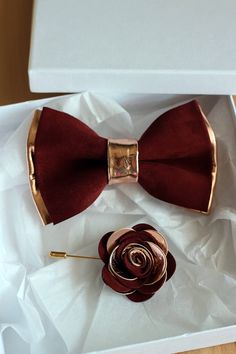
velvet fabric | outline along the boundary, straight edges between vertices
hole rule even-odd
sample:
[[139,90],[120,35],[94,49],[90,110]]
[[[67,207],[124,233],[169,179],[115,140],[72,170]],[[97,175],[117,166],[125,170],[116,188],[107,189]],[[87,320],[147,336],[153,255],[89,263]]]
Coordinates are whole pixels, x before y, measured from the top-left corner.
[[[145,190],[155,197],[176,205],[207,212],[212,189],[213,151],[205,120],[196,101],[191,101],[167,112],[155,120],[142,136],[139,141],[139,182]],[[107,139],[99,136],[91,129],[79,120],[65,113],[48,108],[43,108],[38,127],[35,142],[35,153],[34,158],[36,183],[53,223],[58,223],[83,211],[94,202],[108,183],[107,170]]]

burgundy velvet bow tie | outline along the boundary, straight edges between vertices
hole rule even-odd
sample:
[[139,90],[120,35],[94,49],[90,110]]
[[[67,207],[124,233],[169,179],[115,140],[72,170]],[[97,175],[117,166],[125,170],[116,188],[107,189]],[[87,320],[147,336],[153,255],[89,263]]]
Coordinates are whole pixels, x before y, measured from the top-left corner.
[[204,212],[208,211],[211,203],[216,175],[216,146],[214,134],[199,105],[195,100],[168,111],[155,120],[141,137],[136,146],[134,141],[123,142],[106,139],[98,135],[86,125],[79,120],[65,113],[48,108],[43,108],[42,112],[37,110],[28,135],[28,157],[30,182],[33,196],[39,211],[45,223],[58,223],[83,211],[95,201],[109,182],[133,181],[137,180],[144,189],[153,196],[169,203]]

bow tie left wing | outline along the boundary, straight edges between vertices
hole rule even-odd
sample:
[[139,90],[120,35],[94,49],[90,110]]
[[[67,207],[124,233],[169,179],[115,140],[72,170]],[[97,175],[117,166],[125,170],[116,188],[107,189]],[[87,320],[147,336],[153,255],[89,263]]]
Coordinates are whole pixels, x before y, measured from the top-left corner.
[[[65,113],[48,108],[43,108],[40,117],[34,119],[30,131],[28,140],[31,140],[32,145],[31,156],[29,156],[29,167],[32,166],[34,172],[30,174],[31,186],[33,196],[39,211],[45,223],[53,222],[55,224],[81,212],[93,203],[101,193],[107,183],[107,140],[99,136],[91,129],[79,120]],[[32,135],[36,130],[36,134],[33,138]]]

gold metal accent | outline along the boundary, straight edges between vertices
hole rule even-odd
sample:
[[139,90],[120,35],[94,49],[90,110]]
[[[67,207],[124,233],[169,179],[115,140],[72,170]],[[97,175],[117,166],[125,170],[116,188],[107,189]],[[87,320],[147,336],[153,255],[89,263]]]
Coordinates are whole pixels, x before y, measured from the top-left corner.
[[68,257],[72,258],[87,259],[100,260],[100,258],[91,256],[72,255],[62,251],[52,251],[49,253],[49,257],[54,258],[68,258]]
[[217,147],[215,135],[213,130],[209,122],[202,109],[200,105],[199,104],[199,108],[204,119],[208,133],[209,138],[211,143],[212,157],[212,174],[211,172],[212,178],[211,191],[208,206],[208,208],[206,212],[202,211],[203,214],[209,214],[209,213],[211,209],[214,191],[215,189],[217,174],[217,167],[218,169],[217,162]]
[[131,139],[108,139],[107,157],[108,159],[108,176],[109,184],[137,182],[138,180],[138,141]]
[[38,126],[40,120],[41,112],[40,110],[36,110],[29,130],[27,142],[27,156],[29,176],[29,182],[33,198],[34,201],[38,211],[42,220],[45,225],[51,223],[51,219],[40,192],[38,188],[37,183],[35,176],[34,154],[35,150],[35,140],[37,132]]

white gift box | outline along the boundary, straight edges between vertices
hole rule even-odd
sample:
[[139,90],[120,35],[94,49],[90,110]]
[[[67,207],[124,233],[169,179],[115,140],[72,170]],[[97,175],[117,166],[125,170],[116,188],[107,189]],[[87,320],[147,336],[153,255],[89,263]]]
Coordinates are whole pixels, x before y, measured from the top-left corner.
[[[236,93],[236,52],[234,43],[236,4],[234,0],[219,1],[185,0],[178,4],[168,0],[127,0],[123,2],[112,0],[35,0],[29,70],[31,91],[51,92],[106,91],[104,96],[88,93],[24,103],[0,108],[0,166],[1,269],[0,274],[2,281],[0,297],[2,307],[1,314],[2,353],[20,352],[33,354],[115,353],[170,353],[229,342],[236,340],[236,244],[234,235],[236,226],[236,160],[235,143],[236,139],[235,110],[231,96],[213,96]],[[118,137],[138,137],[154,119],[166,110],[191,98],[180,94],[214,94],[198,97],[217,137],[219,171],[212,213],[208,216],[200,215],[152,198],[137,185],[108,187],[88,210],[56,226],[43,226],[34,207],[27,180],[25,153],[25,141],[33,110],[44,105],[67,112],[81,119],[101,135]],[[125,226],[131,226],[140,222],[146,222],[161,228],[166,235],[172,252],[177,259],[177,271],[171,280],[150,300],[142,304],[135,304],[103,285],[100,274],[101,266],[95,262],[67,260],[50,262],[46,254],[52,249],[66,250],[72,253],[96,254],[99,238],[107,231]]]
[[[85,93],[0,107],[0,167],[0,231],[1,247],[0,251],[1,305],[1,354],[19,352],[32,354],[51,353],[67,354],[88,353],[170,353],[229,342],[236,340],[236,305],[235,301],[236,287],[236,244],[235,240],[236,218],[236,166],[235,140],[236,136],[236,112],[230,96],[199,96],[199,101],[215,132],[218,146],[218,164],[219,170],[212,211],[208,216],[197,213],[154,199],[137,184],[106,187],[95,203],[82,213],[57,225],[43,226],[32,200],[28,183],[25,151],[27,134],[33,111],[37,108],[45,106],[64,111],[78,117],[100,134],[118,137],[131,135],[138,138],[149,124],[164,111],[191,98],[180,95],[113,95],[115,101],[107,96]],[[145,222],[160,228],[167,238],[170,249],[177,261],[177,272],[154,297],[143,303],[133,303],[123,296],[114,292],[103,284],[101,277],[102,261],[79,261],[72,259],[50,261],[47,255],[53,249],[89,255],[97,255],[97,248],[100,237],[108,231]]]
[[217,1],[213,0],[184,0],[180,2],[169,0],[127,0],[123,1],[111,0],[35,0],[31,52],[29,67],[29,74],[31,90],[35,92],[77,92],[85,90],[108,91],[118,91],[134,93],[227,94],[232,94],[236,92],[236,61],[235,30],[236,2],[232,0]]

